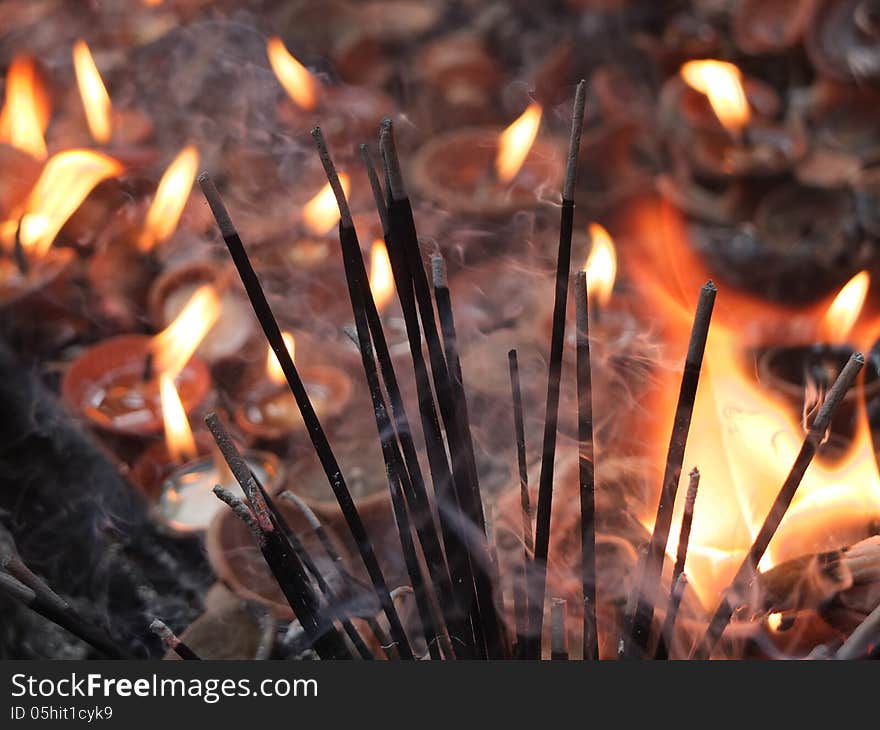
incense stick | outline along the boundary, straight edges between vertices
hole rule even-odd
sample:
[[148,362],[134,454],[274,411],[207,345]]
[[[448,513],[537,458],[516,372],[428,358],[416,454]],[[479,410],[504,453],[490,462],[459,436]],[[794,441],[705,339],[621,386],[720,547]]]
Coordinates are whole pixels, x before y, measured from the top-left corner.
[[576,316],[576,375],[578,412],[579,468],[579,483],[581,518],[581,555],[583,610],[583,659],[598,659],[598,638],[596,608],[596,574],[595,487],[594,473],[595,467],[592,403],[592,384],[590,354],[589,313],[589,297],[586,273],[582,271],[576,275],[575,286]]
[[158,619],[154,619],[149,626],[150,631],[160,638],[167,649],[174,651],[182,660],[199,660],[201,659],[186,643],[179,639],[175,633],[163,622]]
[[552,598],[551,603],[551,660],[568,660],[569,657],[566,627],[567,611],[567,602],[561,598]]
[[711,279],[701,289],[694,317],[667,456],[666,464],[655,521],[644,570],[633,615],[628,617],[624,640],[624,654],[631,657],[642,656],[650,644],[650,634],[661,577],[666,549],[690,425],[717,290]]
[[220,196],[207,173],[199,175],[199,183],[213,213],[263,331],[280,365],[297,404],[313,445],[370,577],[381,606],[388,620],[393,639],[397,643],[402,659],[414,658],[371,542],[346,484],[339,465],[284,341],[281,332],[243,245]]
[[668,659],[674,636],[677,617],[682,599],[688,583],[686,573],[681,573],[674,581],[666,614],[654,658],[659,661]]
[[683,575],[687,557],[688,547],[696,499],[700,478],[700,471],[696,467],[690,472],[689,482],[678,539],[676,558],[670,582],[671,587],[668,607],[663,629],[658,639],[654,658],[660,660],[668,658],[669,643],[671,639],[675,618],[683,593],[684,587],[678,588],[679,578]]
[[528,489],[527,461],[522,399],[517,352],[514,348],[508,352],[509,371],[511,386],[518,471],[520,484],[520,502],[522,522],[522,540],[523,544],[522,561],[517,566],[517,571],[514,577],[513,591],[517,640],[517,652],[521,657],[525,650],[528,627],[528,599],[527,580],[530,558],[533,548],[530,499]]
[[573,226],[574,204],[573,195],[577,172],[577,163],[584,112],[586,85],[582,79],[576,90],[561,212],[559,244],[555,282],[554,306],[552,322],[547,392],[536,520],[534,559],[532,563],[536,593],[530,600],[530,636],[527,653],[529,658],[540,659],[543,626],[546,574],[549,544],[560,385]]
[[803,441],[801,448],[788,475],[774,501],[747,554],[719,605],[701,642],[693,654],[693,658],[702,659],[708,658],[730,621],[734,610],[735,593],[744,588],[756,569],[792,501],[806,471],[821,444],[835,411],[854,382],[865,361],[862,353],[854,353],[836,379]]

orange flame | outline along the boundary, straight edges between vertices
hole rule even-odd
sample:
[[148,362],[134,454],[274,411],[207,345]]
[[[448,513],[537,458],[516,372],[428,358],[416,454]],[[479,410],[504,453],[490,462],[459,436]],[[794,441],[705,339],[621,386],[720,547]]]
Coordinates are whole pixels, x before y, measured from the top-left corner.
[[522,115],[504,130],[500,136],[495,161],[495,168],[498,179],[502,182],[508,182],[513,179],[522,167],[535,140],[540,126],[542,115],[542,107],[533,101],[527,108]]
[[147,213],[143,232],[139,239],[139,249],[145,252],[169,238],[176,229],[190,193],[199,163],[199,153],[192,144],[182,150],[167,168],[160,181],[154,198]]
[[111,115],[112,109],[110,98],[87,44],[82,40],[78,40],[73,46],[73,59],[76,78],[79,91],[83,104],[89,129],[94,140],[101,144],[105,144],[110,140],[112,131]]
[[381,313],[390,301],[394,293],[394,285],[393,274],[387,249],[383,240],[377,239],[372,243],[370,261],[369,284],[377,308]]
[[587,289],[589,297],[596,300],[602,306],[607,305],[612,293],[616,277],[617,267],[617,259],[616,250],[612,239],[605,228],[597,223],[589,223],[589,233],[592,244],[590,253],[584,266],[584,270],[587,274]]
[[722,125],[732,133],[738,133],[748,124],[750,117],[750,110],[742,82],[741,71],[731,63],[713,60],[696,60],[685,63],[681,68],[680,72],[683,79],[691,88],[706,95],[715,113]]
[[6,84],[5,103],[0,118],[0,139],[38,159],[45,159],[47,152],[44,136],[50,116],[50,103],[48,93],[38,73],[35,61],[31,58],[22,56],[14,59],[8,70]]
[[173,377],[164,373],[159,378],[161,406],[164,424],[165,441],[168,452],[172,460],[176,463],[182,463],[193,459],[198,455],[193,434],[182,403],[175,387]]
[[[727,587],[763,522],[804,440],[800,409],[756,379],[752,351],[768,344],[802,344],[812,338],[822,314],[821,307],[794,309],[768,303],[728,288],[720,291],[708,342],[684,458],[684,481],[680,487],[667,553],[674,556],[686,488],[686,473],[696,464],[702,476],[685,571],[704,606],[714,608],[722,590]],[[758,568],[763,571],[794,557],[843,547],[867,536],[871,520],[880,518],[880,480],[864,406],[859,400],[857,427],[845,454],[836,458],[820,455],[811,463],[777,532]],[[633,212],[642,246],[626,250],[627,264],[649,308],[643,313],[662,334],[672,356],[680,358],[686,350],[693,314],[693,301],[681,292],[695,292],[710,274],[687,242],[687,230],[678,212],[661,203],[658,216],[650,206],[640,206]],[[659,415],[648,434],[650,460],[661,465],[665,460],[681,376],[679,368],[659,368],[646,411]],[[851,342],[863,346],[873,341],[869,327],[852,327]],[[653,527],[654,505],[649,504],[642,522],[649,530]]]
[[75,149],[55,154],[47,162],[25,205],[24,213],[21,217],[20,237],[22,246],[30,254],[38,258],[45,255],[62,227],[96,185],[104,180],[119,174],[123,169],[121,164],[108,156],[89,150]]
[[870,283],[870,277],[867,271],[861,271],[853,277],[838,293],[827,310],[820,324],[820,332],[826,341],[834,343],[842,343],[846,342],[861,313],[868,291]]
[[[267,357],[266,372],[269,379],[274,383],[281,385],[286,383],[286,377],[283,371],[280,363],[270,345],[267,349]],[[286,347],[292,359],[295,357],[295,340],[293,334],[286,331],[281,334]]]
[[298,60],[291,55],[279,37],[275,36],[269,39],[267,43],[267,52],[270,64],[276,76],[292,100],[301,108],[305,110],[311,110],[316,107],[320,89],[318,81]]
[[173,378],[182,371],[193,354],[219,317],[221,304],[218,294],[213,286],[206,284],[197,289],[177,317],[161,332],[154,337],[152,342],[154,357],[154,365],[157,372],[165,374]]
[[[340,219],[340,214],[332,188],[328,182],[302,209],[302,221],[307,231],[314,235],[324,235],[330,232]],[[349,177],[344,173],[339,173],[339,179],[346,196],[349,192]]]

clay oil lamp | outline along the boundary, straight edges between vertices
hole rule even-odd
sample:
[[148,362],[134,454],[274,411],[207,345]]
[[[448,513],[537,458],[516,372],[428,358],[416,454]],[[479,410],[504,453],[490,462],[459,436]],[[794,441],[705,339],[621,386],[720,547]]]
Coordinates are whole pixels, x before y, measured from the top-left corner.
[[211,378],[207,367],[202,360],[191,356],[220,314],[219,298],[211,286],[204,286],[198,290],[176,320],[156,336],[140,335],[123,335],[105,340],[87,349],[71,364],[62,381],[62,394],[69,405],[93,425],[105,431],[126,436],[145,437],[160,433],[163,427],[158,376],[164,375],[173,378],[187,413],[191,414],[204,402],[211,388]]
[[[225,507],[212,491],[215,485],[219,485],[242,497],[240,488],[216,449],[202,441],[199,445],[193,435],[184,408],[172,378],[165,374],[159,376],[160,401],[166,442],[159,448],[153,447],[144,454],[136,471],[145,476],[151,466],[153,478],[157,473],[163,476],[153,511],[159,522],[172,534],[185,535],[204,531],[218,513]],[[271,454],[246,450],[243,455],[258,480],[266,488],[274,491],[280,483],[281,473],[277,458]],[[153,485],[141,484],[145,487],[154,489]],[[145,464],[146,460],[152,461],[151,465]]]
[[297,131],[305,132],[319,122],[326,137],[340,146],[372,137],[380,122],[394,108],[393,101],[383,93],[367,87],[340,84],[334,85],[324,85],[289,52],[280,38],[272,36],[267,43],[267,53],[271,67],[289,97],[280,104],[278,114],[283,122]]
[[[771,347],[758,354],[757,369],[759,379],[775,392],[781,393],[791,405],[793,412],[801,414],[807,425],[817,411],[823,397],[854,351],[850,343],[850,336],[864,305],[870,284],[869,273],[862,271],[855,275],[834,297],[819,323],[816,344]],[[860,399],[871,401],[880,393],[880,382],[875,367],[867,367],[862,385],[848,392],[832,420],[827,445],[822,447],[832,451],[845,447],[853,436],[856,426],[857,403]]]
[[146,145],[152,139],[154,130],[151,120],[141,112],[131,108],[121,109],[115,108],[88,45],[81,39],[75,42],[72,53],[75,76],[88,130],[95,143],[109,150],[113,156],[121,160],[130,168],[140,168],[152,162],[156,152]]
[[876,84],[880,79],[880,5],[875,0],[825,0],[817,3],[805,39],[806,50],[811,61],[821,74],[844,83]]
[[[249,387],[243,397],[244,401],[235,414],[236,423],[252,441],[266,443],[283,443],[295,435],[304,433],[305,426],[296,402],[290,391],[280,364],[271,348],[267,346],[264,375]],[[319,419],[324,423],[338,417],[345,409],[351,395],[352,383],[345,371],[331,365],[313,365],[299,367],[300,375]],[[285,332],[284,339],[291,356],[295,354],[295,341],[292,334]]]
[[730,63],[714,60],[687,61],[680,70],[680,79],[672,79],[661,100],[662,113],[669,114],[669,104],[675,105],[671,112],[673,118],[684,119],[690,127],[690,131],[678,129],[678,144],[699,172],[716,178],[763,177],[776,175],[788,170],[807,153],[807,136],[799,123],[779,123],[773,119],[779,111],[779,100],[770,87],[744,77],[737,67]]
[[543,113],[540,106],[534,102],[509,126],[503,130],[492,127],[472,127],[455,130],[433,137],[419,149],[413,159],[411,171],[413,182],[423,194],[441,208],[459,215],[489,218],[501,218],[518,211],[536,208],[557,189],[562,174],[563,162],[558,148],[550,142],[537,138]]
[[[101,316],[122,329],[133,327],[148,304],[149,288],[163,265],[159,258],[165,254],[164,244],[176,231],[191,191],[198,165],[199,155],[194,146],[187,146],[173,159],[160,179],[154,196],[144,214],[142,206],[132,209],[129,215],[115,219],[98,240],[97,250],[89,261],[88,274],[93,289],[98,295]],[[152,320],[161,327],[168,324],[169,320]]]

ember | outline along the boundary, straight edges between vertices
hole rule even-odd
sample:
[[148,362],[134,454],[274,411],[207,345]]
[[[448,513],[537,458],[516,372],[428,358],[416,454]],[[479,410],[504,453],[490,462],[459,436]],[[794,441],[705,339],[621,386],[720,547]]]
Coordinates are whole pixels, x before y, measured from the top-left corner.
[[[798,3],[788,18],[750,3],[683,3],[674,15],[640,2],[564,3],[537,9],[520,4],[384,3],[204,3],[197,0],[111,0],[80,14],[69,4],[0,2],[5,84],[0,124],[0,380],[0,400],[19,432],[4,437],[0,510],[0,604],[11,628],[0,635],[0,656],[385,659],[858,658],[877,655],[880,588],[880,313],[876,288],[878,252],[877,18],[865,2]],[[211,626],[228,621],[260,638],[240,644]],[[37,638],[48,621],[64,629],[64,644]],[[78,497],[71,524],[61,485]]]

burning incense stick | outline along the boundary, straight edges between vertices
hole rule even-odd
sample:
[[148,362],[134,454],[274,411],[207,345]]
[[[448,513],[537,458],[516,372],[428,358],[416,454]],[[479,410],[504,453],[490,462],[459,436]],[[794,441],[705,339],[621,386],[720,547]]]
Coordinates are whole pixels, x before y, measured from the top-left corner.
[[690,472],[689,481],[679,534],[676,558],[670,582],[671,586],[670,597],[663,629],[658,639],[654,658],[662,660],[668,658],[669,643],[671,639],[675,619],[684,590],[684,586],[678,586],[679,578],[684,575],[689,540],[694,513],[695,504],[700,478],[700,471],[696,467]]
[[576,312],[576,357],[578,416],[579,463],[579,483],[581,518],[581,557],[583,604],[583,659],[598,659],[598,640],[596,606],[596,558],[594,452],[589,322],[589,303],[586,272],[582,271],[576,275],[575,288]]
[[801,448],[788,475],[774,501],[745,558],[720,603],[701,642],[691,658],[704,659],[709,657],[731,619],[735,608],[736,592],[744,589],[757,567],[792,501],[804,475],[824,437],[835,411],[854,382],[865,361],[862,353],[854,353],[836,379],[803,441]]
[[244,285],[252,306],[268,341],[278,359],[299,409],[316,452],[367,570],[382,608],[388,619],[391,632],[403,659],[414,658],[371,542],[344,479],[342,472],[285,343],[280,330],[241,240],[219,194],[207,173],[199,175],[199,183],[212,211]]
[[530,499],[528,488],[528,475],[522,399],[517,353],[516,349],[511,349],[508,353],[509,368],[513,407],[515,436],[520,487],[520,501],[522,521],[522,538],[523,544],[522,563],[518,565],[513,587],[517,640],[517,653],[521,655],[525,648],[528,628],[528,606],[529,602],[527,586],[530,559],[533,549],[533,540]]
[[561,213],[559,246],[555,282],[555,291],[548,373],[548,381],[535,533],[535,551],[533,564],[535,595],[530,598],[530,637],[527,654],[529,658],[540,659],[546,586],[546,574],[549,544],[560,385],[573,225],[574,205],[574,189],[585,102],[586,84],[582,79],[576,89]]
[[624,636],[624,655],[631,657],[643,656],[650,644],[650,634],[661,577],[664,559],[681,472],[686,444],[695,401],[709,328],[717,290],[712,281],[708,281],[701,289],[691,332],[669,447],[655,522],[633,615],[629,617]]
[[182,660],[199,660],[201,659],[188,645],[178,638],[176,634],[163,622],[158,619],[154,619],[149,626],[150,631],[160,638],[164,644],[168,649],[174,651]]

